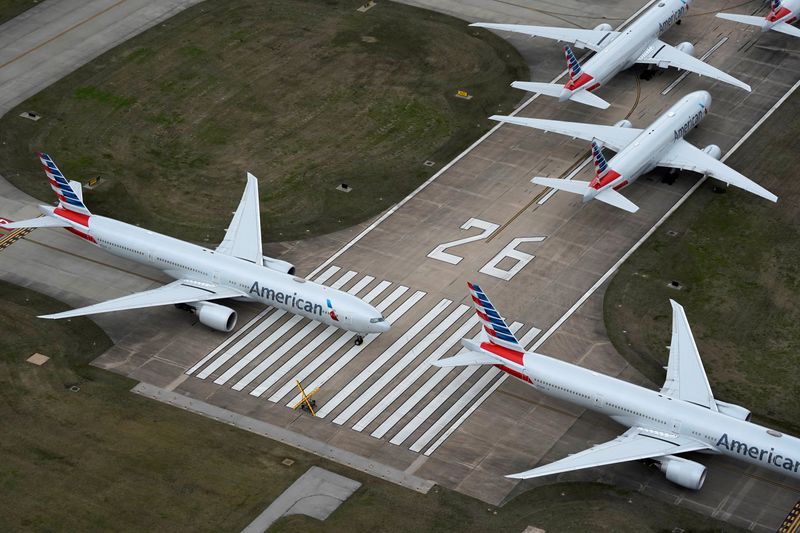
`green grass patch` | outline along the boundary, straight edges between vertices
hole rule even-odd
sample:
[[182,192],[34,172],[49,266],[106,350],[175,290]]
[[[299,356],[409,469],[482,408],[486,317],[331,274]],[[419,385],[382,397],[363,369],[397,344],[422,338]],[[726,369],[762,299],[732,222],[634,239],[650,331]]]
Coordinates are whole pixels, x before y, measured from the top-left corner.
[[[797,180],[795,135],[800,129],[800,94],[794,94],[726,163],[765,186],[781,198],[775,205],[733,187],[722,195],[714,194],[708,184],[700,189],[623,265],[610,284],[604,300],[606,327],[613,344],[631,363],[659,386],[663,381],[671,329],[670,297],[684,305],[716,398],[751,408],[756,420],[796,434],[800,433],[800,383],[796,378],[800,365],[800,207],[798,200],[800,185]],[[667,287],[673,279],[685,286],[680,291]],[[679,232],[677,237],[668,236],[667,230]]]
[[0,0],[0,24],[4,23],[36,5],[38,2],[34,0]]
[[[35,292],[0,281],[0,330],[8,333],[0,335],[0,498],[2,502],[1,531],[240,531],[300,475],[315,464],[360,481],[364,486],[325,523],[325,531],[522,531],[529,523],[554,531],[657,531],[679,526],[689,530],[721,530],[719,523],[646,497],[601,485],[555,485],[526,493],[501,509],[489,508],[481,502],[439,487],[425,496],[232,427],[132,394],[132,380],[89,365],[89,361],[110,346],[110,339],[88,318],[54,321],[37,319],[35,315],[65,308],[63,304]],[[296,531],[298,526],[319,525],[315,520],[292,517],[275,526],[276,531]],[[33,352],[45,353],[52,359],[40,368],[24,361]],[[280,464],[286,457],[296,461],[290,468]],[[69,389],[73,384],[81,388],[77,393]]]
[[[393,205],[491,127],[488,115],[509,112],[525,95],[509,87],[511,80],[528,78],[527,65],[515,49],[499,37],[454,18],[387,1],[363,14],[356,11],[362,0],[207,0],[126,42],[23,103],[0,120],[0,172],[24,191],[46,202],[53,199],[34,152],[47,150],[70,179],[105,178],[102,186],[85,194],[91,210],[191,241],[220,241],[244,186],[246,170],[260,178],[265,239],[279,241],[331,232],[366,220]],[[22,110],[34,110],[44,117],[36,123],[17,117]],[[453,97],[460,88],[474,95],[469,101]],[[347,195],[334,190],[343,181],[353,188]],[[425,160],[437,161],[438,166],[424,167]]]

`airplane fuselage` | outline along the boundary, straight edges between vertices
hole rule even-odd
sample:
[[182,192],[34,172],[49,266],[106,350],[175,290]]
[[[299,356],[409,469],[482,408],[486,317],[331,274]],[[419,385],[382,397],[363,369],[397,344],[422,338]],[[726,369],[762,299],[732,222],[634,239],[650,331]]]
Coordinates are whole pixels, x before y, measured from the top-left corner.
[[639,427],[651,432],[654,437],[686,436],[708,444],[713,453],[719,453],[787,475],[800,480],[800,439],[688,402],[559,360],[539,354],[526,352],[518,363],[511,361],[501,369],[526,382],[544,394],[603,414],[628,427]]
[[604,178],[593,185],[594,189],[592,196],[604,190],[611,188],[618,190],[634,182],[639,176],[652,170],[674,143],[680,140],[702,121],[708,112],[711,102],[711,95],[705,91],[697,91],[687,95],[671,107],[645,129],[629,144],[608,161],[608,166],[611,170]]
[[229,255],[224,254],[171,237],[98,215],[85,216],[59,208],[39,206],[43,213],[70,222],[69,231],[115,255],[156,268],[175,279],[189,279],[199,284],[206,283],[225,286],[241,292],[242,299],[267,305],[339,328],[362,333],[377,333],[383,331],[384,323],[376,321],[381,314],[376,309],[350,294]]
[[675,24],[688,10],[692,0],[664,0],[648,10],[633,22],[619,35],[604,48],[599,51],[582,66],[583,71],[594,79],[581,88],[592,91],[603,85],[621,71],[633,66],[638,58],[650,47],[659,36]]

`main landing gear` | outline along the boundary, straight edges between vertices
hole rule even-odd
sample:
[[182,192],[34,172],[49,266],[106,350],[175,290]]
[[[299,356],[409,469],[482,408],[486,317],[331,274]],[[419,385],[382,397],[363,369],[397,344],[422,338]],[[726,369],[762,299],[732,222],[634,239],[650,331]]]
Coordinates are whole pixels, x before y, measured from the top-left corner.
[[355,344],[356,346],[360,346],[363,344],[364,340],[363,336],[361,335],[357,335],[355,338]]

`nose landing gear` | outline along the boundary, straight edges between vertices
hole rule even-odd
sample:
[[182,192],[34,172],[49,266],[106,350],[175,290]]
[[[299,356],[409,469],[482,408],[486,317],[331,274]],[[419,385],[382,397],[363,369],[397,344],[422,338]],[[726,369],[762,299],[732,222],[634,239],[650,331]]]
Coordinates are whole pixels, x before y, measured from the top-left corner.
[[363,336],[361,335],[357,335],[355,338],[355,344],[356,346],[360,346],[363,344],[364,340]]

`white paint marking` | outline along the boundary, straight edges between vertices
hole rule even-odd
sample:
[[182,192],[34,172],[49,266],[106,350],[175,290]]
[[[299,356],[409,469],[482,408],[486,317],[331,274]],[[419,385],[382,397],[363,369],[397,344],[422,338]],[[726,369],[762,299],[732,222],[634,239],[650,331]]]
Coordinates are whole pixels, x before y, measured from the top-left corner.
[[[239,337],[250,327],[255,323],[259,321],[270,312],[276,309],[268,307],[257,315],[236,333],[232,335],[205,357],[185,373],[191,375],[200,368],[208,361],[232,342]],[[228,360],[235,353],[239,351],[261,334],[274,320],[265,326],[263,323],[248,333],[243,339],[238,342],[221,357],[228,357],[219,366]],[[333,275],[340,270],[340,267],[332,266],[313,280],[317,283],[323,283]],[[210,372],[197,376],[204,379],[214,371],[218,366]]]
[[[535,237],[522,237],[514,239],[490,261],[479,270],[479,272],[507,281],[509,281],[529,263],[535,258],[535,256],[515,249],[519,244],[531,242],[539,242],[544,241],[546,237],[542,236]],[[497,265],[507,258],[515,259],[517,261],[514,266],[507,270],[498,267]]]
[[[370,334],[364,337],[363,345],[351,347],[343,356],[338,359],[308,386],[310,390],[314,390],[319,387],[320,388],[363,350],[380,335],[378,334]],[[387,321],[392,323],[398,320],[421,299],[427,294],[422,291],[416,291],[413,295],[406,300],[393,312],[387,317]],[[288,408],[294,405],[302,399],[299,394],[287,404]],[[346,342],[356,334],[352,334],[352,335],[344,341]],[[408,289],[405,287],[400,287],[396,293],[401,289]],[[379,305],[378,310],[383,311]]]
[[[666,88],[661,92],[661,95],[665,95],[672,91],[675,87],[683,81],[691,72],[689,71],[685,71]],[[705,61],[709,57],[729,39],[728,37],[722,37],[715,45],[699,58],[701,61]]]
[[[534,344],[530,351],[535,351],[612,275],[616,272],[619,268],[671,215],[676,210],[708,179],[705,175],[688,191],[652,226],[650,230],[637,241],[601,278]],[[760,118],[732,148],[721,158],[722,162],[726,161],[797,89],[800,85],[799,79],[768,111],[764,116]],[[470,410],[473,411],[483,402],[488,395],[483,395]],[[464,420],[460,419],[448,432],[449,436]],[[497,387],[509,376],[505,374],[497,381]]]
[[[479,321],[478,317],[474,315],[443,343],[421,364],[417,367],[405,378],[360,420],[352,428],[357,431],[362,431],[376,418],[381,414],[387,411],[397,398],[402,394],[422,375],[431,368],[430,364],[438,359],[468,334],[469,330],[478,325]],[[371,436],[380,438],[416,405],[416,403],[430,391],[430,388],[416,398],[412,397],[406,400]],[[419,388],[414,394],[420,393]]]
[[[300,315],[293,315],[290,319],[269,336],[260,342],[220,376],[214,380],[215,384],[222,385],[224,384],[260,355],[288,332],[296,325],[306,318]],[[338,290],[358,274],[353,271],[348,271],[335,282],[331,287]],[[241,388],[237,389],[234,385],[234,390],[241,390]]]
[[[280,347],[264,361],[263,361],[243,378],[233,386],[233,390],[241,390],[254,380],[276,361],[283,357],[287,352],[301,341],[306,338],[323,323],[315,321],[311,321],[290,339]],[[308,352],[302,350],[269,376],[259,387],[264,386],[264,390],[273,384],[273,382],[281,377],[300,360],[306,356]],[[356,295],[367,285],[375,279],[371,276],[366,276],[346,292],[350,294]],[[321,345],[321,340],[313,346]],[[339,329],[332,326],[328,326],[334,330]],[[254,395],[259,396],[263,391]]]
[[[350,339],[355,336],[349,332],[344,332],[342,336],[329,347],[309,363],[301,368],[294,378],[302,381],[320,365],[337,351]],[[313,341],[308,344],[297,356],[305,357],[336,332],[342,332],[337,328],[330,326]],[[284,396],[290,393],[296,386],[295,381],[291,380],[269,398],[270,401],[277,402]],[[362,300],[368,303],[392,284],[384,280],[371,290]],[[267,389],[260,386],[249,394],[259,396]],[[408,290],[401,286],[392,293],[386,300],[393,298],[396,292]]]
[[[474,366],[464,367],[458,376],[444,387],[444,389],[438,394],[409,422],[389,441],[393,444],[400,445],[430,417],[448,399],[480,368],[479,364]],[[437,372],[429,381],[437,384],[458,367],[447,367],[440,368]],[[523,325],[518,322],[514,322],[508,328],[515,334]],[[429,390],[432,386],[427,384],[422,388]],[[465,348],[458,352],[458,354],[467,353]],[[478,337],[472,340],[476,340],[480,337]]]
[[[443,320],[416,345],[403,356],[389,369],[381,373],[377,381],[370,386],[364,393],[359,396],[339,415],[334,419],[334,423],[343,424],[348,420],[390,382],[427,348],[436,339],[440,336],[459,318],[465,313],[469,306],[460,305]],[[400,342],[415,329],[419,332],[434,319],[427,316],[416,324],[377,359],[371,363],[357,378],[331,400],[327,401],[323,408],[326,414],[350,395],[357,387],[351,385],[361,379],[362,383],[405,346],[406,342]],[[441,312],[453,302],[449,300],[442,300],[434,310],[441,307]],[[417,334],[408,337],[409,341]],[[364,379],[360,378],[365,375]]]

